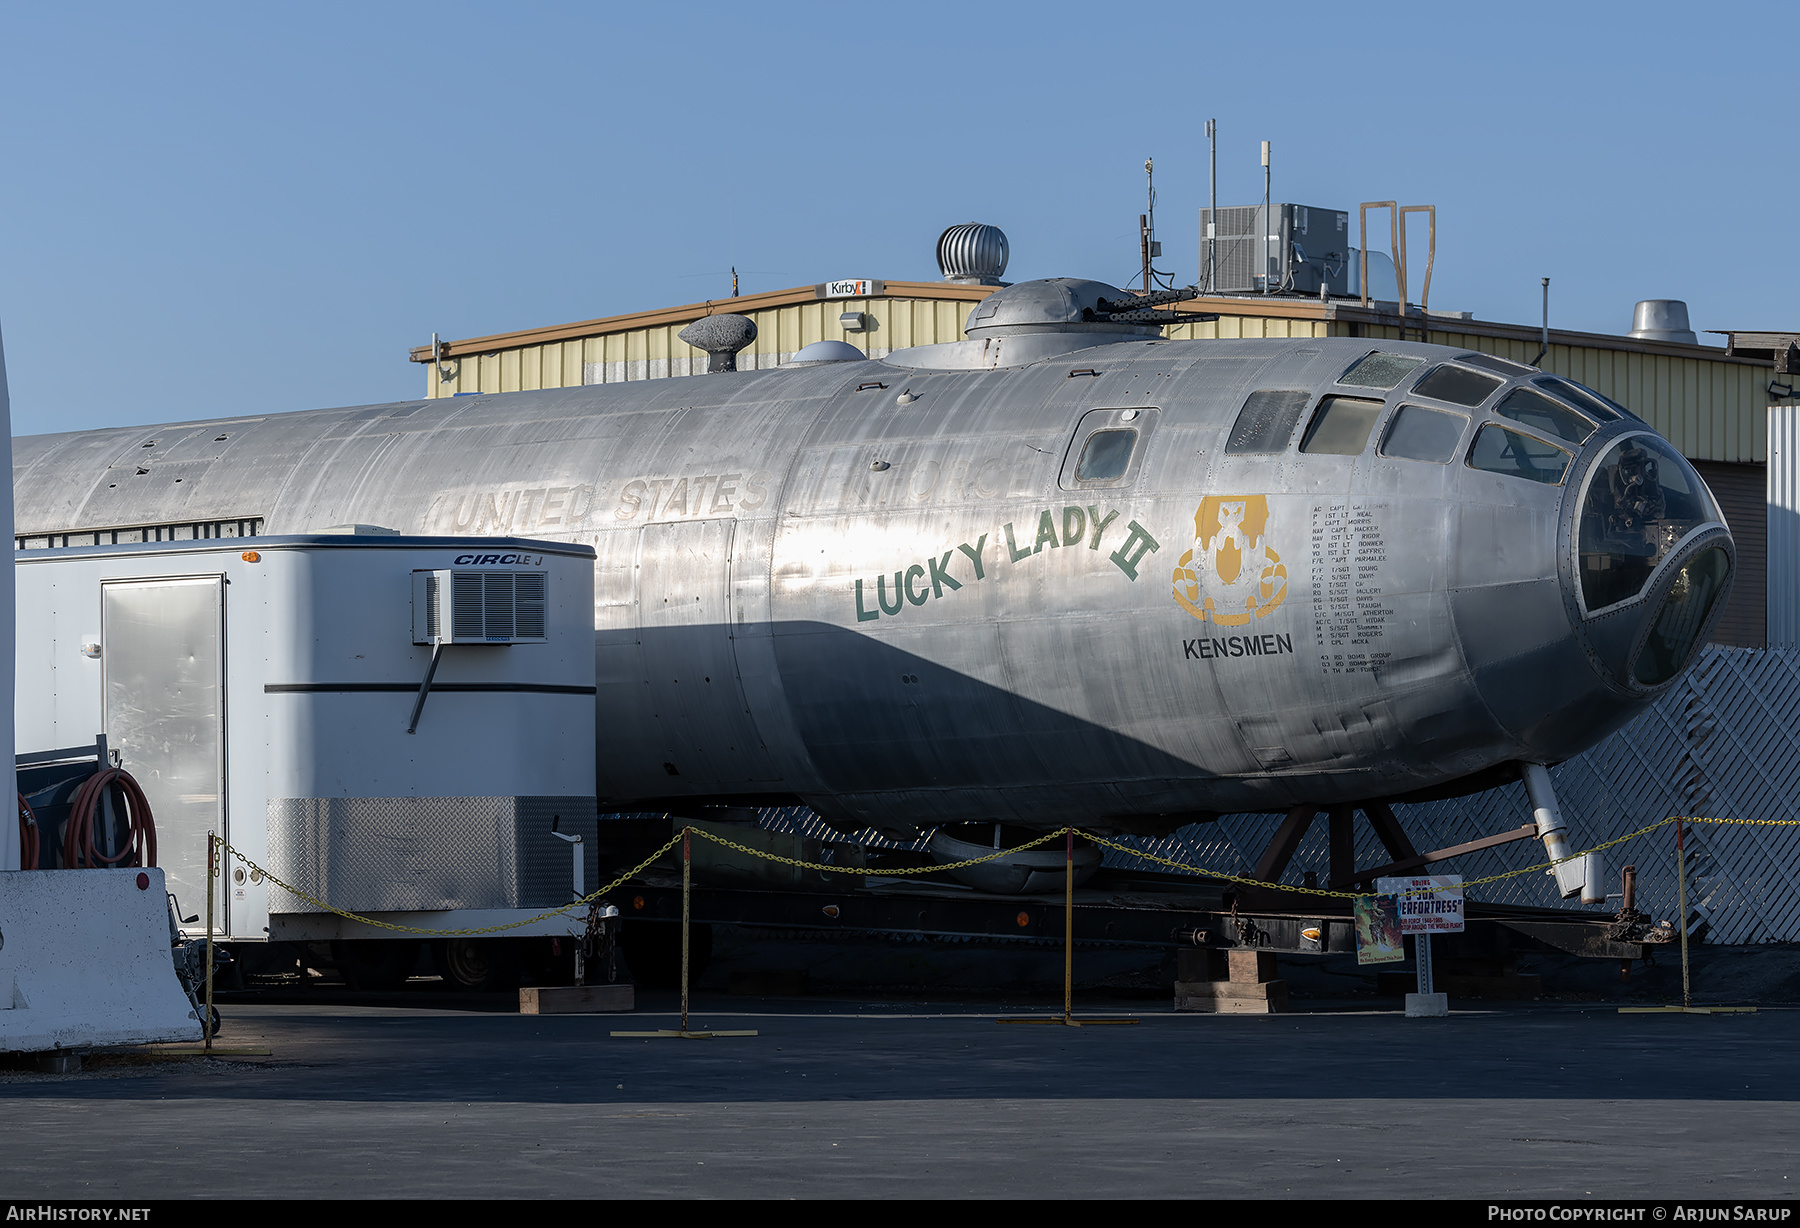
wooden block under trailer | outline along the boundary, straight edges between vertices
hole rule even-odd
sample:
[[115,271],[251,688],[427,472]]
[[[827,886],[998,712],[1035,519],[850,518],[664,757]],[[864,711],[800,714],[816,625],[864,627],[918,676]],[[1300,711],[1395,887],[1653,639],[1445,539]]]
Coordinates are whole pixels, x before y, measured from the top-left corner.
[[614,985],[520,988],[519,1014],[603,1013],[628,1012],[635,1010],[635,985]]
[[1176,982],[1174,988],[1175,1010],[1214,1013],[1239,1013],[1254,1014],[1279,1013],[1287,1010],[1287,992],[1285,982],[1280,979],[1257,983],[1225,981]]

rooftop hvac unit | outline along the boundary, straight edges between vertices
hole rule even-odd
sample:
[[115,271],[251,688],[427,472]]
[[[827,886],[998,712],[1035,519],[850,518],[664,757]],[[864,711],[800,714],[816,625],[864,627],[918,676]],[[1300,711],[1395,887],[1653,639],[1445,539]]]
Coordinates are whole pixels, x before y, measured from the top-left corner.
[[413,572],[413,642],[420,645],[546,643],[547,572],[538,571],[502,570],[419,570]]
[[[1273,205],[1273,226],[1263,225],[1264,209],[1262,205],[1219,208],[1215,220],[1212,209],[1200,209],[1200,285],[1214,294],[1288,292],[1317,296],[1322,288],[1338,296],[1350,294],[1349,271],[1350,244],[1347,212],[1287,204]],[[1209,278],[1208,260],[1213,247],[1209,240],[1216,240],[1217,268]]]

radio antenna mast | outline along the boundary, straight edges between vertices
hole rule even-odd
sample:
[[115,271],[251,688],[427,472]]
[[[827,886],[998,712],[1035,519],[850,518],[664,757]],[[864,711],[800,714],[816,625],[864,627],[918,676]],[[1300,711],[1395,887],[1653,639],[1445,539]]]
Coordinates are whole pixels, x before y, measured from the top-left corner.
[[1217,136],[1215,119],[1207,119],[1206,132],[1210,147],[1209,162],[1209,201],[1208,222],[1206,234],[1206,269],[1201,283],[1204,290],[1209,293],[1216,293],[1216,276],[1217,166]]
[[1272,222],[1270,211],[1271,206],[1270,179],[1271,143],[1264,140],[1261,144],[1261,159],[1265,182],[1265,196],[1262,214],[1263,230],[1262,240],[1263,254],[1262,284],[1264,294],[1270,293],[1270,271],[1271,255],[1269,230]]

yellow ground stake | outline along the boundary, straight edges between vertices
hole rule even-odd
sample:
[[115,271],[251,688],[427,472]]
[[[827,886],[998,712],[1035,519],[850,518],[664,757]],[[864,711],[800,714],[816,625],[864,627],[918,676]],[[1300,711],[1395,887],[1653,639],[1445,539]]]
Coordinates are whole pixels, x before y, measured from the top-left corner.
[[1133,1025],[1140,1021],[1135,1018],[1099,1018],[1077,1019],[1072,1016],[1072,974],[1074,874],[1073,847],[1074,829],[1069,827],[1066,831],[1065,947],[1064,1010],[1061,1017],[1034,1017],[1000,1018],[995,1021],[1001,1024],[1039,1024],[1077,1027],[1103,1025]]
[[1687,1013],[1708,1015],[1718,1013],[1755,1013],[1758,1008],[1741,1006],[1696,1007],[1691,1004],[1688,935],[1687,897],[1685,879],[1685,822],[1680,816],[1676,820],[1678,875],[1678,900],[1682,965],[1683,1001],[1682,1005],[1640,1006],[1619,1007],[1617,1013]]
[[690,906],[691,884],[691,829],[684,828],[682,834],[683,898],[681,960],[681,1021],[679,1030],[627,1031],[611,1031],[612,1037],[706,1039],[729,1037],[746,1037],[759,1035],[756,1030],[718,1030],[695,1032],[689,1030]]
[[1664,1006],[1618,1007],[1618,1013],[1687,1013],[1705,1015],[1727,1013],[1756,1013],[1759,1008],[1748,1006],[1700,1007],[1668,1005]]

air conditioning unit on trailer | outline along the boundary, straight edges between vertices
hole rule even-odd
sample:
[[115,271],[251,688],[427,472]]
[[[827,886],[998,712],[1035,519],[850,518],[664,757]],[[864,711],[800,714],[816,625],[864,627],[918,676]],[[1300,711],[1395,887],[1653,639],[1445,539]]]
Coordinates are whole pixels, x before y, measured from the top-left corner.
[[414,570],[413,574],[413,642],[417,645],[546,643],[547,573],[543,571],[503,570]]

